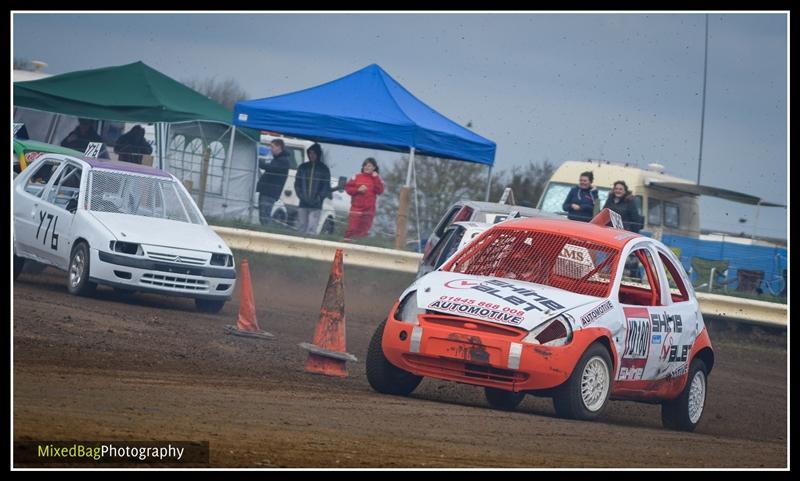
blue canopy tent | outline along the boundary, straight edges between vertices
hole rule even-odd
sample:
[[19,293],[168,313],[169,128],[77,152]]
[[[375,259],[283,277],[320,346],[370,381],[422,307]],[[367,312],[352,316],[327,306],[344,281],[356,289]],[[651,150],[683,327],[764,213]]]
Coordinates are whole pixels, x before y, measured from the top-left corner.
[[261,99],[237,102],[234,109],[234,125],[276,132],[322,142],[402,152],[414,151],[420,154],[483,164],[492,167],[497,144],[476,134],[443,116],[416,98],[379,66],[372,64],[351,74],[321,85],[292,93]]
[[411,182],[415,153],[488,165],[488,174],[486,198],[488,201],[492,167],[497,144],[472,132],[437,112],[415,97],[378,65],[373,64],[348,75],[321,85],[296,92],[262,99],[236,102],[233,123],[239,126],[275,132],[321,142],[410,153],[405,188],[401,191],[400,210],[396,247],[400,248],[405,236],[405,213],[407,209],[407,197]]

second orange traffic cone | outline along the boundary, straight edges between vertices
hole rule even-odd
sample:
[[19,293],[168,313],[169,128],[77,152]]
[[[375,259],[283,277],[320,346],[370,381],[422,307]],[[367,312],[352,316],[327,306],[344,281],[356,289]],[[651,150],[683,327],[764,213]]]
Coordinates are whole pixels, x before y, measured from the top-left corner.
[[223,326],[226,333],[247,337],[252,337],[264,339],[270,339],[275,337],[272,334],[262,330],[259,326],[256,317],[256,313],[249,269],[249,264],[247,259],[243,259],[240,266],[241,275],[240,294],[240,304],[239,313],[236,326],[229,325]]
[[316,327],[313,344],[305,343],[299,345],[310,352],[304,369],[308,372],[338,377],[347,377],[346,361],[357,361],[356,357],[346,352],[344,300],[342,256],[342,249],[337,249],[320,311],[320,317]]

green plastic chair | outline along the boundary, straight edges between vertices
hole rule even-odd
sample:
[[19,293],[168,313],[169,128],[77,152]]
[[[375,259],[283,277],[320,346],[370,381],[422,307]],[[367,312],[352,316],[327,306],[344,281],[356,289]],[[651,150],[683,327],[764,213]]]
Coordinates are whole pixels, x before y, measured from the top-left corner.
[[691,262],[692,270],[696,275],[696,279],[694,283],[694,288],[701,288],[709,286],[712,268],[714,270],[714,277],[713,286],[725,286],[732,281],[727,280],[729,260],[715,260],[696,257],[692,257]]

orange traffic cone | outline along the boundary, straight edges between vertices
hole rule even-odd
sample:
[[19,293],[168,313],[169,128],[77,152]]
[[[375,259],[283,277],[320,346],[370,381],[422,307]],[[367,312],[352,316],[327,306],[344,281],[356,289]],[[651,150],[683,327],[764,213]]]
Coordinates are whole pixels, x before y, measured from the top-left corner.
[[247,259],[243,259],[240,266],[241,275],[240,306],[238,318],[236,326],[228,325],[224,326],[225,332],[231,334],[247,337],[252,337],[264,339],[270,339],[275,337],[272,334],[260,329],[257,322],[256,313],[249,269],[249,265]]
[[346,361],[357,361],[356,357],[349,353],[345,352],[345,323],[343,285],[342,250],[337,248],[328,283],[321,308],[319,320],[315,332],[313,344],[305,343],[300,343],[301,347],[309,351],[309,355],[304,371],[338,377],[347,377]]

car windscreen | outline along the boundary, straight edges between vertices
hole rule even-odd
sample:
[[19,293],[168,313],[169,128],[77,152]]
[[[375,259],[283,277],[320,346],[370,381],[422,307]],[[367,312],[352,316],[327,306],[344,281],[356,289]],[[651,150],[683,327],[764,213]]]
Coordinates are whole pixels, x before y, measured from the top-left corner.
[[[558,182],[550,182],[547,187],[546,191],[542,197],[539,208],[541,211],[562,214],[566,214],[562,208],[565,200],[571,189],[576,184],[570,184]],[[598,199],[600,206],[604,205],[611,189],[604,187],[599,187],[595,186],[598,192]]]
[[514,279],[557,288],[580,294],[601,297],[608,296],[619,253],[616,249],[587,240],[555,233],[501,228],[495,226],[451,259],[442,270],[466,274]]
[[90,191],[87,208],[92,211],[118,213],[166,219],[202,225],[204,221],[194,202],[172,178],[159,177],[98,169],[91,172],[89,187]]

